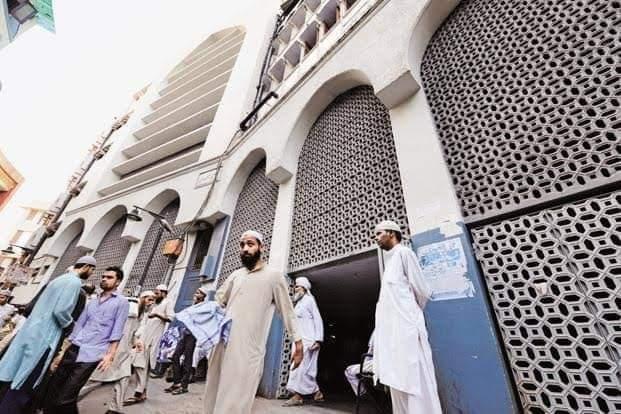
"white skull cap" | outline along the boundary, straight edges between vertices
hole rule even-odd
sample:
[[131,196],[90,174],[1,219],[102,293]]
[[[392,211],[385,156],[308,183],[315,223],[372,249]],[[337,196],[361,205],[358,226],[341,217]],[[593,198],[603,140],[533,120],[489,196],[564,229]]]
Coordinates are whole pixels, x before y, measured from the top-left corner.
[[251,237],[255,238],[259,243],[264,244],[264,239],[263,235],[259,232],[254,230],[248,230],[244,232],[240,238],[241,239],[248,236]]
[[311,287],[311,284],[308,278],[303,276],[295,279],[295,284],[296,286],[300,286],[304,288],[308,291],[310,291]]
[[90,265],[96,267],[97,265],[96,259],[93,256],[87,255],[79,258],[75,263],[77,265]]
[[141,298],[148,296],[153,296],[155,295],[153,291],[151,290],[145,290],[147,291],[143,291],[140,295],[140,299]]
[[157,290],[164,291],[168,292],[168,288],[167,286],[163,284],[158,284],[160,285],[157,285],[155,289]]
[[376,231],[383,230],[388,230],[397,232],[401,233],[401,229],[399,225],[395,222],[390,220],[385,220],[376,225],[375,229]]

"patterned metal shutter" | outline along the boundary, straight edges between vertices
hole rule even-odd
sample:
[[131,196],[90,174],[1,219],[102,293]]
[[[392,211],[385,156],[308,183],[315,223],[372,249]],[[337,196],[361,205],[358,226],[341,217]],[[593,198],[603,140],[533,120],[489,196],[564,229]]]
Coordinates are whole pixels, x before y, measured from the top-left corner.
[[532,205],[621,179],[620,135],[621,55],[621,2],[608,0],[579,1],[575,0],[471,0],[462,2],[434,36],[425,54],[422,65],[422,76],[446,159],[466,220],[470,222]]
[[485,274],[524,407],[531,413],[621,413],[621,368],[619,364],[621,360],[621,192],[563,205],[477,228],[472,232],[478,257]]
[[265,260],[269,260],[269,250],[271,242],[278,192],[278,186],[265,176],[265,161],[263,160],[251,172],[239,196],[231,222],[218,283],[220,286],[232,272],[242,266],[239,256],[239,239],[244,231],[251,229],[261,232],[265,239]]
[[65,251],[58,261],[53,273],[50,278],[50,280],[55,278],[60,275],[66,273],[67,268],[74,265],[77,259],[86,254],[87,254],[87,250],[82,248],[78,248],[77,244],[82,234],[82,230],[80,233],[75,236],[68,245]]
[[446,159],[481,264],[523,406],[529,413],[570,413],[621,412],[621,325],[619,315],[621,291],[621,198],[618,191],[621,178],[619,99],[621,92],[620,44],[621,1],[468,0],[461,3],[434,36],[423,59],[422,70],[424,84]]
[[107,267],[112,266],[122,266],[129,251],[131,244],[128,240],[121,238],[127,219],[124,215],[116,221],[104,236],[95,252],[94,256],[97,261],[97,268],[93,275],[87,280],[97,286],[99,284],[101,276]]
[[[172,234],[163,231],[158,222],[154,220],[146,234],[139,252],[138,256],[135,261],[125,288],[125,292],[133,292],[133,290],[138,284],[145,270],[151,252],[155,249],[155,252],[149,266],[146,270],[146,277],[142,285],[142,289],[152,289],[163,281],[168,265],[167,258],[161,254],[164,243],[168,240],[181,235],[184,226],[174,226]],[[171,225],[175,222],[181,202],[177,199],[167,205],[160,213]],[[161,234],[160,241],[156,244],[159,234]]]
[[389,219],[397,221],[405,231],[409,229],[389,114],[386,108],[374,94],[371,87],[362,86],[350,90],[336,98],[317,119],[304,143],[298,162],[292,236],[289,263],[292,271],[360,253],[374,248],[372,230],[379,221]]

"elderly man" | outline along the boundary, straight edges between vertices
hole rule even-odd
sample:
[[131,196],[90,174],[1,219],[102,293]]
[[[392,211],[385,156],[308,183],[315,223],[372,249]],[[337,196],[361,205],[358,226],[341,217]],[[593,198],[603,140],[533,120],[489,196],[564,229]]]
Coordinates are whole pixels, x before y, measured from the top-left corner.
[[72,315],[81,290],[81,281],[89,278],[96,266],[96,260],[91,256],[82,256],[76,263],[71,271],[60,276],[49,283],[42,291],[28,318],[11,343],[0,363],[0,382],[10,382],[10,389],[5,395],[0,405],[0,413],[7,413],[18,414],[27,409],[43,376],[47,370],[57,348],[63,330],[69,330],[74,321]]
[[307,277],[298,277],[295,281],[294,308],[298,323],[299,333],[301,335],[304,349],[303,361],[300,367],[290,372],[287,388],[293,395],[283,406],[297,406],[303,404],[303,395],[312,395],[315,402],[323,401],[324,397],[316,381],[318,360],[320,346],[323,341],[323,322],[315,299],[311,293],[311,284]]
[[[173,382],[171,386],[163,391],[169,392],[175,395],[183,394],[189,392],[188,387],[193,371],[193,362],[196,345],[196,338],[184,325],[181,329],[181,335],[171,359],[173,370]],[[196,291],[193,297],[193,304],[195,305],[203,302],[207,296],[208,292],[205,287],[199,287]]]
[[376,226],[375,239],[379,247],[384,251],[384,272],[381,282],[380,294],[376,308],[376,326],[374,340],[374,372],[376,379],[390,388],[394,414],[422,413],[429,414],[442,414],[438,394],[431,351],[428,341],[423,309],[431,295],[431,291],[425,281],[417,258],[412,250],[401,244],[402,234],[399,225],[392,221],[383,221]]
[[250,414],[252,406],[262,373],[268,334],[275,308],[281,313],[286,328],[296,344],[293,356],[294,365],[298,366],[302,362],[303,352],[302,339],[297,330],[297,323],[286,280],[282,273],[269,268],[260,257],[264,249],[263,236],[255,231],[247,231],[240,238],[240,256],[243,267],[233,272],[216,293],[216,302],[226,308],[227,316],[233,320],[228,344],[219,343],[214,350],[209,361],[205,397],[205,414]]
[[132,405],[146,401],[146,394],[149,376],[148,374],[150,369],[156,367],[157,359],[158,345],[161,337],[165,330],[166,326],[174,317],[174,304],[168,298],[168,286],[161,284],[154,289],[155,303],[151,310],[147,315],[147,320],[143,327],[140,328],[138,332],[144,348],[144,353],[146,360],[146,366],[143,368],[136,366],[135,369],[138,380],[134,395],[125,401],[124,405]]
[[[361,367],[359,361],[358,363],[347,366],[344,372],[346,378],[353,390],[354,394],[358,395],[360,389],[360,395],[364,395],[366,391],[364,384],[360,384],[360,380],[359,375],[361,372]],[[368,346],[367,354],[372,356],[365,358],[362,367],[362,372],[366,373],[373,372],[373,339],[374,333],[372,333],[369,339]]]
[[128,316],[129,304],[126,298],[116,291],[123,279],[123,272],[117,265],[106,268],[101,277],[100,287],[102,292],[94,299],[90,300],[78,320],[72,333],[68,338],[71,344],[64,354],[59,366],[50,381],[50,400],[45,410],[45,414],[78,414],[77,400],[79,392],[96,368],[104,372],[112,366],[124,329]]

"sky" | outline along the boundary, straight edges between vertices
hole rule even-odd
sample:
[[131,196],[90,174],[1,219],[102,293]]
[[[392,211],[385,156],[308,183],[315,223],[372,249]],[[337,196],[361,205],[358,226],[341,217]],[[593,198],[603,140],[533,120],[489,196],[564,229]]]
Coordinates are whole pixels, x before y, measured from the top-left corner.
[[19,206],[35,202],[52,203],[64,189],[69,178],[85,156],[90,146],[129,105],[133,94],[171,68],[214,30],[258,0],[237,0],[230,2],[183,0],[179,1],[161,0],[54,0],[56,33],[52,34],[39,27],[33,27],[0,52],[0,150],[25,178],[25,182],[0,214],[0,244],[4,247],[22,212]]

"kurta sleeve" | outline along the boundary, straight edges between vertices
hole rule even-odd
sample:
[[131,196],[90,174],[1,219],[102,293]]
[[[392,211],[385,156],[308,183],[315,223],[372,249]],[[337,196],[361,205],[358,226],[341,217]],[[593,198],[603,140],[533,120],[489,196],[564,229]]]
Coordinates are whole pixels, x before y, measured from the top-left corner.
[[226,307],[227,304],[230,297],[233,286],[233,282],[235,278],[235,274],[231,274],[225,281],[221,287],[216,291],[215,296],[215,301],[222,307]]
[[433,293],[424,278],[423,272],[416,254],[412,251],[406,248],[401,252],[402,262],[408,281],[414,292],[419,306],[423,309]]
[[294,308],[289,295],[289,288],[283,276],[277,276],[277,280],[273,285],[273,297],[276,307],[282,316],[285,327],[289,334],[293,339],[294,342],[302,339],[297,326],[297,319],[294,310]]
[[72,313],[77,302],[80,290],[80,285],[76,283],[75,287],[70,285],[68,286],[58,286],[59,291],[59,296],[52,311],[53,317],[61,328],[66,328],[73,322]]
[[117,307],[117,311],[115,317],[115,319],[111,334],[109,338],[109,342],[115,342],[120,341],[123,336],[124,328],[128,317],[129,309],[129,302],[125,301]]
[[313,297],[311,309],[314,331],[314,340],[317,342],[323,342],[324,336],[324,330],[323,321],[316,302]]
[[174,309],[174,305],[173,301],[169,300],[166,305],[165,310],[164,308],[165,315],[164,315],[167,319],[172,320],[174,319],[175,315]]

